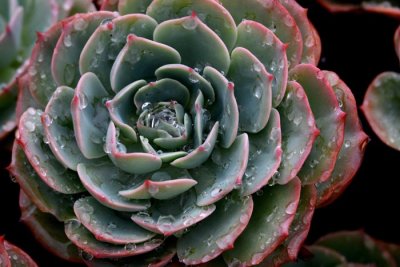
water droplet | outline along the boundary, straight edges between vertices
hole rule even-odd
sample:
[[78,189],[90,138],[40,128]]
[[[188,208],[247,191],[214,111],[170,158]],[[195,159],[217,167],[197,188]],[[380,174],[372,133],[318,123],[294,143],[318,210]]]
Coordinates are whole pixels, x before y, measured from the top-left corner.
[[315,168],[319,163],[319,161],[315,159],[313,160],[309,163],[309,165],[311,168]]
[[152,108],[152,104],[149,102],[145,102],[144,104],[143,102],[142,108],[141,106],[142,111],[148,110]]
[[351,145],[351,141],[349,140],[345,140],[344,145],[345,148],[349,148]]
[[64,38],[63,42],[65,47],[69,48],[70,46],[71,48],[72,44],[71,35],[69,34],[67,34]]
[[189,81],[192,83],[198,83],[199,81],[199,79],[195,73],[190,73],[188,79],[189,77]]
[[50,114],[46,113],[43,115],[43,119],[45,126],[49,127],[53,122],[53,118]]
[[[93,260],[94,256],[93,255],[88,253],[84,251],[83,250],[81,255],[82,257],[85,261],[89,261]],[[87,244],[87,241],[86,242]]]
[[198,24],[198,23],[195,17],[189,17],[187,18],[186,18],[182,24],[183,28],[185,28],[187,30],[193,30],[197,28]]
[[116,147],[118,152],[121,153],[126,153],[127,151],[127,149],[125,145],[119,142],[117,142]]
[[42,61],[43,63],[44,57],[43,50],[42,52],[41,50],[37,58],[37,62],[41,63]]
[[125,250],[130,251],[135,250],[136,248],[136,244],[134,243],[129,243],[125,245],[124,248]]
[[175,217],[171,215],[167,215],[169,216],[160,216],[157,221],[157,225],[158,223],[164,230],[168,230],[171,229],[173,224],[175,220]]
[[87,28],[88,24],[88,23],[84,18],[80,17],[75,20],[73,26],[74,24],[74,29],[78,31],[81,31]]
[[312,48],[310,47],[314,46],[315,42],[314,44],[314,37],[312,35],[308,35],[305,41],[305,46],[309,48]]
[[262,94],[262,87],[260,85],[256,85],[253,89],[253,94],[255,98],[259,100],[260,98],[261,100]]
[[284,19],[284,23],[288,26],[290,27],[294,25],[294,20],[292,16],[291,15],[287,15]]
[[285,211],[287,214],[291,215],[295,213],[297,209],[297,204],[296,202],[292,202],[288,204]]
[[297,126],[302,122],[303,118],[302,116],[297,114],[294,118],[293,121],[293,123]]
[[29,71],[28,71],[30,76],[35,76],[37,74],[37,70],[36,70],[35,66],[31,66],[29,69]]
[[262,70],[262,66],[258,63],[254,63],[253,66],[253,70],[256,72],[260,72]]
[[271,46],[273,44],[274,40],[274,36],[271,34],[267,34],[265,37],[264,42],[263,40],[263,44],[264,48],[266,46]]
[[216,197],[221,191],[222,193],[222,189],[220,188],[214,188],[211,192],[211,197]]
[[110,154],[111,153],[111,149],[109,145],[106,143],[104,143],[103,148],[103,149],[106,154]]
[[82,92],[79,92],[78,95],[78,101],[79,109],[82,110],[86,108],[88,104],[88,100],[86,95]]
[[245,213],[241,215],[240,218],[240,222],[243,224],[247,223],[249,219],[249,215]]
[[96,54],[100,54],[104,51],[106,44],[105,42],[99,41],[96,46],[96,51],[95,49]]
[[29,132],[34,132],[36,127],[35,128],[35,124],[33,122],[29,121],[25,121],[24,124],[25,129]]

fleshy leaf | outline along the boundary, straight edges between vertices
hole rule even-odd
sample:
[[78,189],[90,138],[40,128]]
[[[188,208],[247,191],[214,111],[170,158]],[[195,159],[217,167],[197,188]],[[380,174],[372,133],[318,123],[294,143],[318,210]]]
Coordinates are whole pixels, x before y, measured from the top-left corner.
[[197,199],[197,205],[202,206],[211,204],[216,202],[232,191],[235,185],[240,185],[247,165],[249,154],[249,139],[247,134],[242,134],[236,138],[235,142],[227,149],[216,147],[211,156],[211,160],[209,160],[204,164],[190,171],[191,176],[199,183],[195,187],[198,196]]
[[147,84],[144,80],[139,80],[127,86],[123,89],[111,100],[106,103],[106,107],[108,108],[110,115],[111,120],[114,122],[115,126],[119,128],[123,136],[134,142],[138,141],[137,140],[137,135],[132,125],[135,125],[137,119],[136,110],[132,104],[132,100],[134,96],[139,89]]
[[374,263],[378,266],[396,266],[394,260],[379,246],[377,242],[363,232],[361,231],[343,231],[326,235],[313,244],[325,247],[333,250],[339,253],[345,257],[348,262],[364,263],[365,264]]
[[340,149],[343,143],[344,131],[344,125],[345,113],[341,111],[338,101],[332,87],[328,82],[323,72],[314,66],[309,64],[300,64],[290,71],[290,77],[301,85],[305,91],[318,128],[320,130],[320,134],[317,138],[309,155],[298,175],[304,184],[309,184],[321,181],[326,181],[330,176],[332,172]]
[[217,121],[214,125],[205,141],[201,145],[185,156],[177,159],[170,163],[171,165],[179,168],[190,169],[195,168],[199,166],[205,162],[209,157],[213,151],[217,139],[219,124]]
[[51,69],[54,79],[58,85],[66,85],[74,88],[78,82],[80,76],[79,71],[79,58],[82,50],[89,38],[93,33],[101,22],[106,19],[111,19],[115,17],[115,13],[104,11],[85,14],[77,14],[69,20],[63,23],[63,30],[54,49],[53,57],[51,63]]
[[186,170],[172,167],[173,166],[168,166],[152,173],[146,173],[139,179],[145,181],[138,186],[124,190],[119,192],[120,195],[129,199],[148,199],[153,198],[162,200],[166,199],[170,199],[179,195],[183,193],[193,187],[197,182],[191,178],[190,174]]
[[149,84],[139,89],[134,98],[134,102],[137,109],[141,111],[143,104],[148,102],[154,104],[165,101],[176,101],[182,105],[187,106],[190,97],[188,89],[178,81],[169,78],[165,78]]
[[235,84],[235,96],[239,111],[239,130],[252,133],[256,133],[262,130],[266,125],[268,121],[271,109],[272,101],[271,88],[273,76],[267,72],[263,64],[248,50],[244,48],[238,47],[232,52],[231,59],[231,63],[227,77]]
[[64,86],[60,86],[52,96],[41,119],[47,141],[51,149],[55,156],[62,164],[75,171],[78,163],[86,163],[90,161],[83,156],[77,144],[75,137],[72,120],[72,117],[70,109],[70,104],[74,95],[74,89]]
[[[8,256],[10,264],[9,266],[15,266],[34,267],[38,267],[38,266],[32,259],[28,254],[18,247],[4,240],[3,237],[0,237],[0,247],[4,247]],[[9,267],[7,265],[3,265],[7,263],[7,261],[2,261],[2,265],[2,266],[7,267]]]
[[215,69],[211,67],[206,67],[204,70],[204,77],[210,82],[213,87],[215,91],[216,98],[216,102],[212,105],[210,110],[211,114],[211,119],[220,122],[219,139],[221,147],[227,148],[231,146],[235,139],[237,135],[239,122],[239,113],[237,104],[234,93],[234,84],[229,82],[222,74]]
[[98,241],[79,221],[75,220],[70,220],[65,223],[65,232],[69,239],[78,247],[87,253],[97,258],[116,258],[132,256],[146,253],[155,249],[162,244],[163,240],[159,239],[152,239],[144,243],[140,243],[135,245],[117,245]]
[[78,174],[83,184],[90,194],[98,200],[102,204],[115,210],[122,211],[138,211],[147,209],[150,205],[150,202],[145,200],[128,200],[121,196],[120,196],[118,192],[134,185],[136,176],[131,175],[122,171],[111,163],[107,161],[96,164],[78,164]]
[[397,150],[400,150],[400,130],[397,126],[400,107],[397,101],[397,98],[400,92],[398,89],[400,82],[400,74],[392,72],[384,72],[376,77],[369,87],[365,95],[362,106],[362,110],[375,134],[387,145]]
[[76,201],[74,205],[74,211],[79,221],[94,235],[97,240],[114,244],[142,243],[151,239],[155,234],[147,231],[133,223],[129,219],[118,216],[116,212],[102,205],[92,197],[85,197],[87,198],[82,198]]
[[58,86],[63,85],[75,87],[78,82],[80,76],[79,69],[79,58],[82,50],[90,37],[101,22],[106,19],[111,19],[116,16],[113,12],[101,11],[100,12],[96,12],[84,14],[77,14],[63,24],[63,31],[54,49],[54,53],[52,58],[51,67],[53,76]]
[[19,123],[17,141],[18,143],[24,151],[30,163],[43,182],[44,182],[55,191],[65,194],[73,194],[85,191],[83,187],[74,171],[69,170],[59,162],[52,152],[45,139],[43,127],[41,123],[41,116],[43,113],[39,110],[35,110],[30,108],[22,115]]
[[187,192],[167,201],[155,201],[148,211],[140,212],[132,216],[132,220],[140,226],[153,232],[169,236],[185,229],[203,220],[215,211],[215,205],[210,205],[203,207],[198,207],[196,204],[196,194],[193,190]]
[[230,59],[228,50],[225,45],[216,33],[215,33],[194,14],[190,16],[177,19],[172,19],[164,22],[158,25],[154,33],[154,40],[161,43],[168,45],[176,49],[182,57],[182,64],[186,65],[193,68],[197,68],[200,72],[207,66],[211,66],[220,71],[226,73],[229,67]]
[[302,187],[301,192],[299,204],[293,221],[289,229],[289,235],[287,239],[269,256],[259,265],[260,267],[273,266],[280,266],[287,262],[296,260],[299,252],[302,247],[303,243],[306,239],[311,225],[311,220],[313,216],[315,208],[317,197],[317,192],[313,184],[306,186]]
[[[301,259],[297,262],[289,263],[282,266],[286,267],[318,267],[323,266],[327,267],[348,266],[345,258],[339,253],[331,249],[320,246],[315,245],[307,247],[307,250],[313,255],[311,259],[302,261]],[[349,266],[354,266],[353,264]],[[354,265],[357,266],[359,265]]]
[[296,176],[300,170],[308,156],[312,148],[313,143],[319,134],[319,131],[316,126],[314,116],[312,112],[305,92],[302,86],[298,83],[294,81],[290,81],[288,84],[285,97],[278,108],[281,118],[282,140],[283,138],[282,147],[283,153],[282,158],[282,162],[279,168],[279,173],[276,182],[280,184],[285,184]]
[[325,8],[331,12],[341,12],[358,11],[363,10],[371,12],[379,13],[397,18],[400,17],[400,9],[397,1],[393,0],[382,1],[368,0],[355,1],[354,4],[351,0],[347,3],[342,3],[347,1],[329,0],[318,0]]
[[44,183],[37,174],[29,162],[23,151],[18,144],[14,141],[11,165],[8,167],[8,171],[15,177],[22,189],[29,198],[33,200],[35,205],[43,212],[49,213],[55,216],[60,221],[71,218],[73,214],[72,206],[75,198],[70,195],[61,194],[53,190]]
[[396,30],[394,36],[394,44],[396,53],[398,58],[400,59],[400,25]]
[[155,70],[166,64],[181,63],[181,56],[176,50],[169,46],[137,36],[133,34],[129,34],[127,38],[127,42],[118,55],[112,67],[110,74],[111,87],[115,92],[119,92],[125,86],[135,81],[143,79],[149,80],[153,79]]
[[126,172],[131,173],[140,174],[149,172],[154,171],[160,168],[162,164],[162,162],[158,155],[147,153],[140,151],[133,151],[135,152],[128,151],[124,144],[120,143],[117,138],[117,132],[114,123],[110,122],[107,134],[106,145],[105,143],[106,150],[110,159],[117,167]]
[[119,0],[118,3],[118,10],[121,15],[127,14],[140,13],[146,13],[147,7],[151,4],[152,0],[138,0],[134,1],[128,0]]
[[249,195],[254,193],[267,184],[276,172],[281,162],[282,149],[281,148],[281,133],[280,116],[277,110],[272,109],[270,118],[266,127],[260,132],[256,134],[249,134],[249,142],[250,146],[249,157],[246,170],[244,174],[241,190],[241,195]]
[[0,48],[1,46],[0,55],[1,60],[0,63],[0,69],[7,67],[17,57],[18,51],[20,48],[22,33],[23,15],[24,11],[22,7],[18,7],[13,13],[8,25],[6,27],[4,32],[0,33]]
[[244,20],[238,27],[238,35],[237,46],[248,49],[264,65],[266,70],[273,75],[272,88],[272,106],[274,107],[278,106],[283,97],[285,92],[288,74],[288,60],[285,52],[287,47],[287,45],[281,42],[275,35],[272,30],[270,30],[261,24],[254,21]]
[[21,220],[31,231],[40,244],[44,246],[49,251],[55,255],[65,260],[72,262],[80,263],[81,259],[77,249],[66,236],[64,230],[64,223],[57,220],[54,216],[40,211],[31,201],[22,189],[20,192],[19,203],[21,211]]
[[352,180],[361,163],[366,145],[369,140],[368,136],[363,132],[361,124],[358,117],[357,106],[355,99],[351,91],[343,81],[333,72],[324,71],[324,74],[334,90],[341,108],[346,114],[345,122],[344,141],[334,168],[330,178],[325,182],[317,184],[318,196],[318,206],[324,205],[330,203],[339,196]]
[[154,0],[148,8],[147,14],[154,18],[160,23],[172,19],[183,17],[189,15],[194,12],[199,18],[205,24],[219,36],[229,50],[232,50],[236,40],[237,35],[235,22],[227,10],[223,6],[219,5],[217,1],[209,0],[181,1],[183,0],[166,1],[164,0]]
[[211,103],[215,101],[215,94],[211,84],[192,68],[184,65],[178,64],[168,64],[170,65],[165,65],[156,70],[156,75],[157,79],[170,78],[175,80],[181,83],[189,89],[190,95],[194,95],[197,90],[201,90],[205,98],[211,102]]
[[311,23],[307,16],[307,10],[302,7],[294,0],[279,0],[280,2],[287,10],[293,17],[301,33],[302,37],[303,44],[302,63],[307,63],[317,65],[319,61],[321,53],[321,41],[319,36],[313,25]]
[[151,39],[155,28],[157,24],[152,18],[142,14],[129,14],[131,15],[121,16],[109,21],[103,22],[94,32],[86,43],[80,55],[79,64],[80,73],[83,74],[87,72],[91,72],[95,73],[107,90],[111,90],[110,75],[112,67],[120,51],[126,45],[126,39],[129,34],[134,34],[140,37]]
[[246,227],[250,219],[253,209],[253,199],[249,196],[242,198],[235,194],[231,194],[218,202],[216,210],[205,220],[199,223],[188,232],[178,239],[177,247],[179,260],[187,265],[194,265],[209,261],[220,255],[223,251],[231,249],[235,241]]
[[81,77],[75,90],[74,96],[71,102],[71,110],[75,135],[77,143],[82,153],[86,158],[91,159],[100,158],[106,154],[103,149],[104,142],[103,140],[107,132],[108,121],[110,120],[108,111],[105,105],[110,96],[100,81],[95,74],[88,72]]
[[[274,251],[283,241],[288,235],[290,226],[294,218],[297,208],[300,196],[301,183],[299,179],[295,178],[286,185],[276,185],[265,189],[255,196],[253,194],[254,208],[249,224],[236,241],[232,250],[224,252],[223,256],[228,265],[233,263],[237,264],[250,265],[258,264]],[[252,240],[251,244],[247,240]]]
[[227,10],[231,13],[237,24],[241,23],[243,19],[246,19],[258,22],[273,31],[282,42],[288,44],[287,54],[287,58],[292,68],[300,62],[302,53],[302,39],[301,34],[297,26],[295,21],[289,12],[276,0],[249,0],[245,2],[241,0],[219,0]]
[[30,61],[30,65],[28,70],[29,78],[28,83],[29,89],[34,99],[43,107],[45,107],[51,96],[56,89],[57,86],[52,75],[51,64],[53,53],[58,40],[62,32],[62,25],[72,19],[68,18],[54,25],[47,31],[44,33],[38,33],[37,41],[33,49]]
[[176,253],[176,249],[173,242],[168,244],[162,243],[157,249],[145,254],[137,255],[136,256],[117,259],[101,259],[93,258],[89,257],[84,263],[89,267],[138,267],[161,267],[166,266],[171,263],[172,260]]

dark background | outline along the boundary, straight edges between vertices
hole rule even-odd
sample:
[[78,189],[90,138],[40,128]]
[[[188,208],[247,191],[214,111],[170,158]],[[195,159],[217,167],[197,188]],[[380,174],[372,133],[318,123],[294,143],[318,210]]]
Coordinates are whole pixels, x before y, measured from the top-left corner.
[[[315,214],[309,236],[308,243],[327,233],[339,230],[348,230],[363,229],[375,238],[393,242],[400,243],[400,219],[399,212],[400,181],[399,177],[400,153],[384,145],[371,130],[362,114],[360,115],[365,131],[372,138],[368,146],[363,163],[353,182],[341,197],[331,205],[317,210]],[[360,13],[342,14],[330,14],[313,1],[298,1],[305,7],[309,8],[309,17],[317,29],[321,37],[323,50],[319,68],[335,71],[349,86],[353,90],[358,106],[362,103],[364,94],[369,84],[377,74],[388,70],[400,72],[399,61],[394,52],[393,37],[396,28],[399,24],[398,20],[377,14]],[[72,264],[63,262],[48,253],[35,241],[26,227],[19,222],[18,195],[18,185],[11,182],[8,173],[3,169],[9,164],[10,154],[7,148],[6,142],[1,142],[0,179],[0,235],[4,234],[7,240],[19,246],[29,253],[40,266],[73,266]]]

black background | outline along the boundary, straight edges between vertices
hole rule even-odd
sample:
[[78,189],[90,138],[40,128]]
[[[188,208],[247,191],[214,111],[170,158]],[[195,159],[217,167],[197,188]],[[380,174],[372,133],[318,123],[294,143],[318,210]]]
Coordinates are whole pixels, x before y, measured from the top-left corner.
[[[399,195],[400,181],[399,177],[400,153],[384,145],[372,131],[366,122],[364,116],[360,114],[365,131],[372,138],[368,146],[363,163],[353,182],[341,197],[332,204],[316,211],[307,243],[312,242],[324,234],[339,230],[348,230],[363,229],[373,237],[391,242],[400,243],[400,206]],[[377,14],[360,13],[342,14],[330,14],[313,1],[298,1],[309,10],[309,17],[317,29],[321,37],[323,50],[319,68],[335,71],[349,86],[353,90],[358,106],[361,105],[365,91],[370,83],[377,74],[387,70],[400,72],[399,61],[394,52],[393,37],[395,30],[399,23],[396,19]],[[1,148],[0,173],[0,235],[4,235],[7,240],[19,246],[31,255],[40,266],[73,266],[73,264],[60,261],[42,248],[33,238],[27,228],[19,221],[18,198],[18,185],[11,182],[8,173],[3,169],[9,164],[10,154],[5,141],[0,143]]]

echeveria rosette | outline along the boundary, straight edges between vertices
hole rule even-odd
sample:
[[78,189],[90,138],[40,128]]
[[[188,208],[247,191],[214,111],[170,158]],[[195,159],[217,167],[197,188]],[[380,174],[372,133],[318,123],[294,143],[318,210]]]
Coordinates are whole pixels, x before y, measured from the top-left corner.
[[16,127],[16,115],[15,113],[18,90],[18,78],[27,72],[28,63],[27,59],[30,55],[36,39],[40,32],[45,31],[58,20],[78,12],[95,11],[92,1],[86,0],[81,1],[73,0],[64,1],[60,0],[3,0],[0,3],[0,108],[0,138],[2,138]]
[[[398,119],[400,114],[400,107],[399,103],[400,93],[399,89],[400,83],[400,74],[395,72],[389,71],[380,74],[372,81],[367,90],[361,108],[368,122],[372,129],[382,142],[391,147],[397,150],[400,150],[400,120]],[[396,30],[394,38],[395,50],[400,59],[400,27]]]
[[360,11],[364,11],[384,14],[390,16],[397,18],[400,18],[400,4],[398,0],[355,0],[357,1],[351,0],[318,0],[325,8],[332,12],[339,12]]
[[21,266],[32,267],[37,267],[37,265],[29,255],[18,247],[5,240],[3,236],[1,236],[0,239],[0,266],[5,267]]
[[338,232],[332,233],[322,237],[313,244],[305,247],[309,255],[305,259],[283,265],[285,267],[311,267],[324,266],[328,267],[332,266],[371,266],[394,267],[399,266],[400,262],[400,246],[394,244],[388,243],[374,239],[363,231],[342,231]]
[[345,188],[359,166],[367,138],[360,128],[354,98],[350,91],[334,73],[322,71],[315,67],[320,55],[319,37],[307,18],[306,11],[294,1],[259,0],[239,1],[190,0],[155,0],[151,1],[102,1],[103,11],[77,15],[54,25],[38,39],[31,58],[31,75],[22,78],[18,113],[24,111],[19,122],[10,170],[21,186],[21,204],[23,219],[47,248],[65,259],[79,262],[79,254],[88,266],[122,266],[129,264],[163,266],[175,256],[186,265],[222,263],[245,266],[271,262],[278,264],[295,259],[308,231],[315,206],[326,204]]

